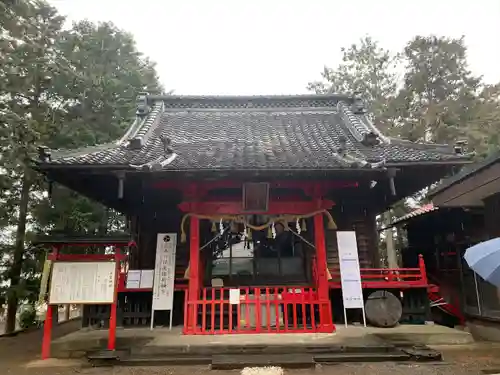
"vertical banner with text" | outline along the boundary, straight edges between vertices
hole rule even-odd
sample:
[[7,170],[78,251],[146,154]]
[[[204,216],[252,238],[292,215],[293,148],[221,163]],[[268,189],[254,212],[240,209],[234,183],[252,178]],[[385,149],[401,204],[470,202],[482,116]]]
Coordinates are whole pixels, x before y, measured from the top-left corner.
[[362,287],[359,260],[356,236],[355,231],[337,231],[337,237],[339,261],[344,312],[345,325],[347,326],[347,318],[346,309],[362,309],[363,317],[364,326],[366,326],[366,322]]
[[177,233],[159,233],[157,236],[157,242],[155,264],[153,290],[152,310],[151,323],[151,330],[154,325],[154,314],[155,310],[169,310],[170,320],[170,330],[172,327],[173,305],[176,258]]

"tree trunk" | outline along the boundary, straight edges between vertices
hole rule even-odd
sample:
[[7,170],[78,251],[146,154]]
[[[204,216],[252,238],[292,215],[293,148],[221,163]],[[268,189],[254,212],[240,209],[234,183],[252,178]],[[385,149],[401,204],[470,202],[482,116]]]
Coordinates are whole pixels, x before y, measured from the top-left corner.
[[7,300],[7,315],[6,320],[5,333],[10,333],[16,330],[16,318],[19,300],[18,299],[18,290],[21,279],[24,251],[29,197],[31,182],[27,172],[25,172],[22,181],[21,195],[19,205],[19,218],[16,233],[16,237],[12,265],[9,273],[10,279],[10,288]]
[[[386,252],[387,256],[388,268],[393,269],[398,268],[398,260],[395,247],[393,233],[393,228],[391,227],[385,231]],[[384,227],[391,225],[392,219],[392,215],[390,210],[384,214]]]

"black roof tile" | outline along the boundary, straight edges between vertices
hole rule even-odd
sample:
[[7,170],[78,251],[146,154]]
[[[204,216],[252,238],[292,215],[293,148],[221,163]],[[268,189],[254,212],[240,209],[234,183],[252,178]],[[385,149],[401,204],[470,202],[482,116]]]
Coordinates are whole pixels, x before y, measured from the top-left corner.
[[[386,138],[372,125],[367,116],[354,113],[351,108],[352,99],[344,96],[328,95],[309,95],[305,96],[245,97],[188,97],[184,96],[149,97],[150,111],[139,126],[137,122],[132,125],[126,136],[116,143],[68,152],[54,152],[52,160],[44,165],[111,165],[141,168],[145,165],[155,165],[167,170],[257,169],[328,169],[353,168],[353,161],[397,163],[455,161],[464,160],[464,156],[458,155],[449,147],[431,144],[424,145]],[[374,146],[364,145],[363,138],[371,132],[381,142]],[[167,138],[174,155],[165,151]]]

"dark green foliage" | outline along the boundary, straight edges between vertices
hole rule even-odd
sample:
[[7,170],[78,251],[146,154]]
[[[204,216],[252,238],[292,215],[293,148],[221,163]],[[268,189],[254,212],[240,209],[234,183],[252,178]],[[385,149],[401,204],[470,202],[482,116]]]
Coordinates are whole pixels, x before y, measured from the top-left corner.
[[[57,14],[57,10],[43,1],[0,1],[0,31],[3,37],[0,41],[0,154],[0,229],[4,235],[0,242],[0,256],[7,261],[0,270],[0,293],[8,299],[7,331],[13,331],[18,300],[34,303],[37,299],[39,279],[45,252],[30,247],[30,239],[36,233],[48,233],[52,231],[77,232],[91,234],[104,234],[109,230],[123,225],[123,219],[120,215],[101,206],[62,187],[54,187],[58,198],[51,202],[43,192],[47,186],[42,179],[27,167],[27,161],[35,155],[37,146],[44,145],[54,148],[71,148],[108,142],[120,137],[134,115],[134,97],[141,91],[161,92],[154,65],[137,51],[132,37],[109,23],[95,24],[85,21],[77,23],[70,30],[61,30],[64,18]],[[11,283],[9,289],[4,286],[4,281]]]

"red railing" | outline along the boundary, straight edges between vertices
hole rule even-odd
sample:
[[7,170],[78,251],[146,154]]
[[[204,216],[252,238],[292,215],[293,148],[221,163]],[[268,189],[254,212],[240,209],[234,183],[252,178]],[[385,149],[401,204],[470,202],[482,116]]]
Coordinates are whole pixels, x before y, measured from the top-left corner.
[[[334,328],[332,321],[330,300],[320,301],[315,288],[285,286],[287,287],[265,287],[221,288],[202,288],[199,300],[189,300],[187,292],[185,301],[184,334],[241,334],[264,333],[296,333],[333,332]],[[328,316],[323,316],[327,310]]]
[[436,307],[440,309],[446,313],[456,317],[459,321],[461,325],[465,324],[465,318],[461,310],[460,298],[453,286],[448,283],[443,283],[437,278],[433,277],[429,277],[430,281],[434,283],[433,287],[428,289],[428,297],[431,303],[431,307]]
[[[384,289],[430,288],[427,276],[426,267],[422,256],[419,256],[419,268],[399,268],[395,269],[375,268],[361,268],[362,288],[373,289],[379,288]],[[187,290],[188,280],[184,278],[185,270],[179,267],[176,269],[175,290]],[[331,289],[341,289],[340,269],[330,269],[330,273],[333,278],[328,282]],[[121,272],[119,283],[119,292],[144,291],[151,291],[151,288],[147,289],[133,290],[126,288],[126,274]],[[312,266],[312,277],[314,285],[318,285],[316,259],[313,257]]]
[[[419,259],[419,268],[398,268],[394,269],[378,268],[361,268],[360,271],[362,284],[362,288],[373,289],[395,288],[400,289],[429,287],[428,283],[427,274],[423,258],[420,254]],[[330,272],[332,278],[329,282],[330,288],[339,289],[341,288],[341,284],[340,269],[332,269]]]

